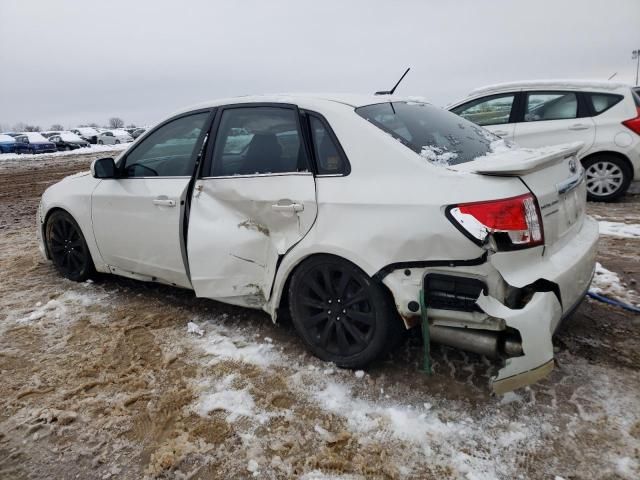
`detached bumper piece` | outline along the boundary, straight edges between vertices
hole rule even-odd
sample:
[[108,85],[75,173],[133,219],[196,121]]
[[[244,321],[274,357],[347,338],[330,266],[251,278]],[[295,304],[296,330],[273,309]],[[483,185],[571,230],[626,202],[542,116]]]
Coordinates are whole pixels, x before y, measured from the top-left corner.
[[518,330],[521,337],[523,355],[505,359],[505,365],[492,380],[492,388],[495,393],[501,394],[536,382],[546,377],[553,368],[553,353],[552,336],[554,327],[560,321],[562,314],[562,308],[555,294],[551,292],[536,292],[528,303],[521,309],[510,309],[494,298],[483,294],[477,300],[477,305],[486,313],[494,317],[503,319],[508,327]]

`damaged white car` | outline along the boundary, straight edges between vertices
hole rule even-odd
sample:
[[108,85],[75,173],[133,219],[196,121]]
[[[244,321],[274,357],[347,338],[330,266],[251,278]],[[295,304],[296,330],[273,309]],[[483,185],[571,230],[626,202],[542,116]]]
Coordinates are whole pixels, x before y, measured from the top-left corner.
[[432,340],[504,360],[504,365],[493,382],[495,391],[505,391],[541,379],[553,366],[552,334],[561,320],[581,302],[593,275],[598,234],[597,224],[585,214],[585,175],[575,156],[579,145],[536,150],[510,149],[485,130],[453,114],[427,104],[388,96],[350,96],[292,95],[221,100],[178,113],[145,133],[117,159],[96,159],[89,172],[65,179],[45,190],[38,212],[40,248],[66,278],[81,281],[97,271],[192,289],[197,296],[264,310],[275,320],[280,310],[289,309],[297,330],[313,354],[344,367],[361,367],[386,353],[400,332],[427,317]]

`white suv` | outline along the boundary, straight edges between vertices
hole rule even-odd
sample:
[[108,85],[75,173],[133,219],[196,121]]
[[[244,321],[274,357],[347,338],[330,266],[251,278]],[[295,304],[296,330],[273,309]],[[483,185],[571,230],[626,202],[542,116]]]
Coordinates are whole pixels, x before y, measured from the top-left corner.
[[584,144],[577,154],[586,171],[588,198],[594,201],[611,201],[624,194],[632,180],[640,175],[640,96],[630,86],[618,83],[582,81],[540,81],[518,82],[489,86],[474,90],[468,97],[448,106],[449,110],[488,129],[497,135],[525,147],[538,147],[579,141]]

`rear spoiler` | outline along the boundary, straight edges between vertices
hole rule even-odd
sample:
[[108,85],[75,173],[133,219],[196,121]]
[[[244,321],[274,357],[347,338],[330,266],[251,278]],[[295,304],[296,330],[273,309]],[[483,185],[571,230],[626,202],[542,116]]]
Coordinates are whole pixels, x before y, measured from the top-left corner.
[[473,161],[448,167],[455,170],[486,175],[507,176],[517,176],[543,169],[570,157],[574,157],[583,145],[583,141],[536,149],[528,149],[520,148],[492,153],[477,158]]

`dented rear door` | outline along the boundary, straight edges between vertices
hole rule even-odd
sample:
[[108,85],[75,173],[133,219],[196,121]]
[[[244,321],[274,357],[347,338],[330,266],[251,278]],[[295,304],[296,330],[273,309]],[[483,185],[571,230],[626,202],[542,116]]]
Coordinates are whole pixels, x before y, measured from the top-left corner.
[[279,258],[303,238],[313,225],[317,213],[315,180],[306,160],[308,156],[299,125],[298,110],[290,106],[249,104],[221,109],[213,127],[214,144],[209,149],[210,165],[205,164],[205,174],[196,182],[192,196],[187,242],[191,281],[197,295],[245,306],[262,307],[270,297],[272,283]]

